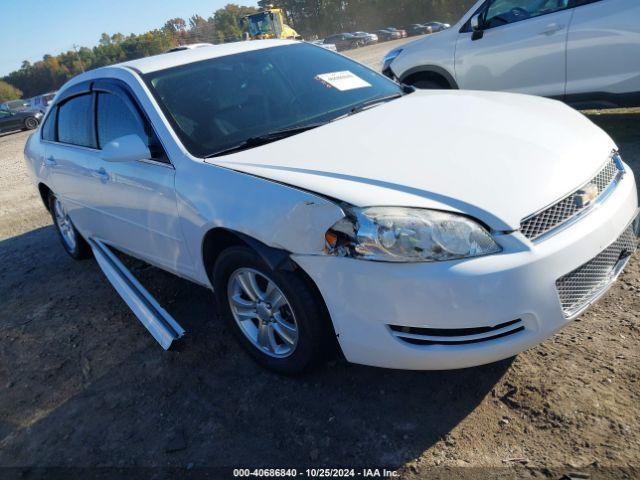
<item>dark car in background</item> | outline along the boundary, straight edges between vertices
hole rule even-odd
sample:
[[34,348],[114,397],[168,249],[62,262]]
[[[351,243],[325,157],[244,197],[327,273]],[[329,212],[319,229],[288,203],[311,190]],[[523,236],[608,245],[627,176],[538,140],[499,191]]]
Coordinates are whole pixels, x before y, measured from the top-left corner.
[[356,31],[358,32],[352,32],[351,35],[360,39],[365,43],[362,44],[367,45],[376,44],[378,41],[378,36],[375,34],[373,34],[361,31]]
[[364,39],[355,36],[349,33],[342,33],[340,34],[335,34],[325,38],[323,43],[327,44],[331,44],[335,45],[337,50],[340,51],[347,50],[360,47],[365,45]]
[[398,29],[394,27],[386,27],[385,29],[392,32],[397,32],[400,34],[400,38],[406,38],[408,35],[407,31],[402,29]]
[[427,22],[423,24],[423,26],[428,27],[432,30],[428,33],[434,33],[450,28],[450,24],[446,23],[438,22]]
[[0,104],[0,111],[17,112],[27,110],[29,106],[29,101],[21,99],[19,100],[14,100],[10,101]]
[[419,24],[413,24],[407,27],[406,28],[406,29],[408,36],[414,36],[427,34],[432,33],[432,31],[431,27],[425,25]]
[[398,31],[391,31],[387,29],[381,29],[376,32],[377,35],[379,39],[379,41],[387,41],[401,39],[402,37],[401,33]]
[[43,116],[43,113],[26,110],[18,111],[10,110],[7,108],[0,108],[0,133],[21,130],[32,130],[37,128]]

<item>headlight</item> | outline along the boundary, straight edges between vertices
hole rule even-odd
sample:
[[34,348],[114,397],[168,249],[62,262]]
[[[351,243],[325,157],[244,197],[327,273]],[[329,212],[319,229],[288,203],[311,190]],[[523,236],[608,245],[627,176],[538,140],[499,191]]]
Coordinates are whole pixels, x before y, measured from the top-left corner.
[[387,262],[435,262],[475,257],[497,253],[501,250],[486,229],[476,222],[464,216],[431,210],[397,207],[373,207],[364,209],[350,208],[346,217],[335,224],[326,234],[327,252],[332,255]]
[[403,50],[404,49],[398,48],[400,49],[395,49],[391,51],[384,57],[383,62],[383,66],[382,71],[384,71],[388,69],[393,61],[398,57]]

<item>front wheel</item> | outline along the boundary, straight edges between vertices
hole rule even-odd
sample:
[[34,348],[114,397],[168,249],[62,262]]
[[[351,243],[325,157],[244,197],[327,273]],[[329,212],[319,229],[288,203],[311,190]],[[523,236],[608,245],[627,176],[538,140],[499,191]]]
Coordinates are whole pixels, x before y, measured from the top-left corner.
[[432,89],[448,89],[441,84],[437,82],[430,80],[423,79],[419,79],[415,81],[410,83],[410,85],[418,89],[423,89],[427,90]]
[[229,248],[220,255],[213,269],[214,288],[219,311],[252,357],[260,364],[279,373],[298,374],[321,361],[329,350],[330,329],[321,301],[301,273],[273,270],[251,248],[239,246]]

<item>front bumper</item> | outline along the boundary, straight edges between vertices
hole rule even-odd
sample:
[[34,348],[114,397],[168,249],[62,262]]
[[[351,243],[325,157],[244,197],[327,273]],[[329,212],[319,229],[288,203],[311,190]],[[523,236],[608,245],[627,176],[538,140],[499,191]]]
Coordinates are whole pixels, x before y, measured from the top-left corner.
[[[627,172],[607,199],[570,226],[535,244],[518,232],[495,237],[504,249],[500,254],[455,262],[408,264],[390,264],[326,256],[292,256],[316,283],[327,305],[344,355],[350,362],[380,367],[419,370],[457,369],[489,363],[513,356],[542,342],[570,322],[562,310],[556,284],[559,279],[596,257],[619,238],[638,214],[638,201],[635,180],[628,166]],[[408,343],[405,339],[417,332],[450,332],[458,329],[474,342],[446,345],[435,342]],[[397,331],[410,333],[400,338]],[[502,335],[506,330],[513,333]]]

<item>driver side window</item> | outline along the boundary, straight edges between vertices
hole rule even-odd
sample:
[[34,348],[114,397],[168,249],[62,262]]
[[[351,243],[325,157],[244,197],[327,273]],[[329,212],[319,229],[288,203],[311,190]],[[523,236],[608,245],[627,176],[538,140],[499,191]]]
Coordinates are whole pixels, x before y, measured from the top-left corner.
[[535,17],[552,13],[568,8],[569,4],[569,0],[491,0],[484,16],[484,28],[488,29],[529,19]]

